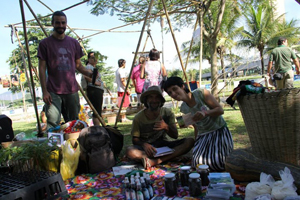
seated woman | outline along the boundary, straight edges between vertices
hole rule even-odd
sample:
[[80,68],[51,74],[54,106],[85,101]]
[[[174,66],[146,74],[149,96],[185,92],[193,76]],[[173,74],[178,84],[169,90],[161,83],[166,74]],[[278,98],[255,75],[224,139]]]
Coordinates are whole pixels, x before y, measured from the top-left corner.
[[196,122],[193,124],[195,137],[195,142],[193,151],[192,166],[195,167],[200,164],[205,164],[209,166],[212,171],[225,171],[225,162],[226,158],[233,149],[233,142],[231,133],[228,128],[225,121],[221,115],[224,113],[223,109],[211,93],[205,89],[197,89],[191,92],[189,90],[186,85],[180,77],[169,77],[164,85],[164,89],[174,100],[183,101],[180,111],[185,114],[192,113],[192,120]]

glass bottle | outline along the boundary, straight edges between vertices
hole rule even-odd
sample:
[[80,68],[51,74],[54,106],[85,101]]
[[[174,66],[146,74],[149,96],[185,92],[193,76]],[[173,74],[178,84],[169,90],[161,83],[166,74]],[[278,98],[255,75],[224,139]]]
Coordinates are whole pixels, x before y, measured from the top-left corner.
[[209,177],[208,179],[209,173],[209,166],[207,165],[199,165],[197,170],[200,175],[202,183],[202,186],[208,186],[209,184]]
[[189,174],[189,193],[191,197],[195,197],[200,196],[202,192],[201,181],[200,175],[197,173],[193,173]]
[[125,177],[124,183],[125,191],[126,200],[131,200],[131,194],[129,193],[131,193],[130,189],[130,185],[128,177]]
[[147,189],[146,184],[144,178],[144,177],[139,178],[141,179],[141,181],[142,191],[144,196],[144,200],[150,200],[151,196],[150,198],[150,194],[148,188]]
[[176,178],[174,173],[168,173],[170,174],[166,174],[164,178],[165,186],[165,192],[166,196],[173,196],[177,195],[177,189]]
[[189,166],[182,166],[180,169],[180,177],[181,187],[185,187],[186,185],[188,188],[188,181],[191,167]]
[[146,183],[147,188],[149,192],[151,199],[154,195],[154,191],[151,183],[150,175],[148,174],[147,173],[145,181]]
[[140,181],[137,181],[136,186],[136,194],[137,200],[144,200],[144,196],[142,190],[141,184]]

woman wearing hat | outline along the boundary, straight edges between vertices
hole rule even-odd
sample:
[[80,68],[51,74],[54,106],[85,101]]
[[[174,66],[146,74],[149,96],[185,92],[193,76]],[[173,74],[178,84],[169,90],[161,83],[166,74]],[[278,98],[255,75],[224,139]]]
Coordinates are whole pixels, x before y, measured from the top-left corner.
[[204,164],[208,165],[212,171],[224,171],[225,167],[225,159],[233,149],[233,142],[231,133],[227,127],[226,123],[222,116],[224,112],[222,107],[208,90],[204,89],[197,89],[191,92],[189,90],[186,85],[180,77],[171,77],[164,83],[164,89],[174,100],[183,101],[180,111],[185,114],[191,113],[194,123],[195,143],[193,151],[192,166],[195,167],[200,164]]
[[[145,104],[145,108],[138,113],[137,113],[133,120],[131,133],[133,146],[128,147],[126,151],[127,157],[133,160],[140,161],[144,164],[145,169],[180,156],[186,153],[193,147],[194,143],[194,138],[186,138],[178,140],[168,141],[166,135],[174,139],[178,139],[178,133],[175,120],[175,115],[169,108],[163,107],[165,100],[163,96],[160,87],[156,86],[150,86],[148,90],[142,93],[141,98],[141,102]],[[170,154],[158,157],[155,157],[156,152],[156,148],[164,147],[166,146],[175,150]]]

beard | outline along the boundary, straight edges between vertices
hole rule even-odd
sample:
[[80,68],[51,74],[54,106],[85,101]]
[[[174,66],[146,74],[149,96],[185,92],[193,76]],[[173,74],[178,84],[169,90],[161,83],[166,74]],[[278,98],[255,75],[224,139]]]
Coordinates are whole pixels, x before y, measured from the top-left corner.
[[61,35],[65,32],[66,28],[54,28],[54,31],[60,35]]
[[148,107],[149,107],[151,111],[156,111],[160,109],[161,105],[161,103],[148,103]]

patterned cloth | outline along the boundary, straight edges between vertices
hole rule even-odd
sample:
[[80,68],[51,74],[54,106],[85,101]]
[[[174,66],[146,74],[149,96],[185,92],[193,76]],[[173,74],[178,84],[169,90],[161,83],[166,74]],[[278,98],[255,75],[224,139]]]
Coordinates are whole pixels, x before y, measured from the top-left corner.
[[[124,175],[114,177],[112,169],[107,171],[96,174],[84,174],[65,181],[65,184],[68,191],[68,196],[64,197],[60,197],[59,199],[104,199],[109,200],[118,199],[126,199],[125,194],[122,187],[123,187],[122,181],[124,180]],[[144,172],[149,172],[153,184],[152,184],[155,191],[155,196],[164,197],[165,193],[164,180],[164,176],[167,171],[170,171],[171,168],[178,168],[185,163],[180,163],[180,164],[169,162],[164,165],[160,165]],[[189,191],[181,187],[178,187],[178,197],[185,199],[204,199],[206,190],[206,187],[202,187],[202,194],[199,198],[189,197]],[[236,191],[230,199],[233,200],[243,200],[244,196],[245,186],[236,185]],[[129,164],[127,163],[121,163],[124,164]]]

